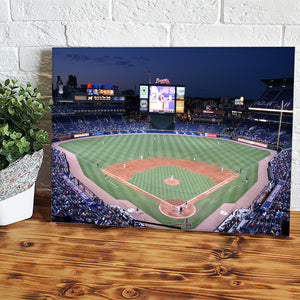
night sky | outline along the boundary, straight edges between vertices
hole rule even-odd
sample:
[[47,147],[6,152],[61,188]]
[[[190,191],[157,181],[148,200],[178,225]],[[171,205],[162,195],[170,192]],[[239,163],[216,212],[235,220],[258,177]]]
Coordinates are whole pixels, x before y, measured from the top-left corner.
[[139,93],[139,84],[148,82],[154,83],[156,78],[168,78],[171,84],[186,86],[186,97],[218,97],[227,96],[231,98],[243,96],[247,99],[256,99],[266,88],[260,79],[269,79],[294,77],[294,47],[288,47],[206,47],[194,48],[189,47],[185,48],[53,48],[53,83],[55,88],[57,75],[60,75],[65,85],[69,75],[77,75],[78,85],[92,83],[112,84],[119,86],[120,91],[132,89]]

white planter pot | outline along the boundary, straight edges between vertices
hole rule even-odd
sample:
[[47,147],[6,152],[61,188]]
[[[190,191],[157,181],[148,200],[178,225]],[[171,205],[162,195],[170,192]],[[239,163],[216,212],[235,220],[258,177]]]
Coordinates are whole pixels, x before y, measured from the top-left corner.
[[0,225],[6,225],[30,218],[33,213],[33,205],[36,179],[43,160],[43,150],[39,150],[31,155],[27,154],[22,158],[10,164],[7,168],[0,171]]
[[35,187],[34,183],[33,186],[23,192],[9,198],[0,201],[0,225],[2,226],[17,222],[23,220],[27,219],[31,217],[33,213],[34,195]]

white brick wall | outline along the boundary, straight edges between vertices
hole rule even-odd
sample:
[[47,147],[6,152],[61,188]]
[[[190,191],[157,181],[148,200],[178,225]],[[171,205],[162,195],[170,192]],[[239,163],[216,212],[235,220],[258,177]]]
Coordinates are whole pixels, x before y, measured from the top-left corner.
[[58,22],[50,21],[52,22],[46,22],[34,21],[32,22],[10,22],[5,25],[7,34],[6,38],[4,41],[4,45],[17,47],[26,46],[66,46],[65,26]]
[[11,0],[12,19],[15,21],[59,21],[63,22],[78,21],[82,21],[91,20],[89,21],[111,19],[110,6],[111,0],[21,0]]
[[250,24],[248,25],[257,24],[265,25],[268,24],[281,25],[288,24],[299,24],[300,6],[300,2],[292,0],[250,0],[252,1],[244,0],[224,0],[224,23],[241,24]]
[[192,23],[211,24],[216,23],[219,19],[220,5],[220,1],[210,0],[178,0],[174,1],[166,0],[147,0],[149,1],[141,0],[113,0],[113,20],[124,22],[152,22],[159,23],[163,22],[168,23]]
[[[0,3],[0,8],[1,6],[0,13],[0,22],[4,22],[12,20],[11,19],[9,5],[9,0],[1,0]],[[1,27],[1,23],[0,25]]]
[[278,26],[262,26],[228,25],[224,26],[223,24],[206,25],[200,24],[185,24],[182,23],[178,24],[173,24],[170,36],[170,46],[233,46],[231,45],[240,46],[281,46],[282,27]]
[[[292,210],[300,210],[300,127],[300,42],[300,0],[294,0],[21,0],[0,0],[0,80],[10,77],[19,78],[22,83],[29,80],[40,88],[43,95],[51,96],[52,56],[51,47],[100,46],[296,46],[294,136],[293,153],[292,196]],[[50,160],[49,147],[46,147],[46,153],[43,166],[39,176],[37,187],[39,192],[50,192]],[[51,116],[47,115],[42,126],[49,127]]]
[[151,23],[135,23],[129,22],[125,23],[106,21],[100,22],[82,22],[70,23],[66,25],[67,42],[69,46],[74,47],[90,45],[91,46],[97,46],[101,47],[106,46],[168,46],[169,26],[168,24]]
[[6,48],[0,48],[0,70],[3,71],[13,71],[19,68],[19,63],[18,48],[8,47]]

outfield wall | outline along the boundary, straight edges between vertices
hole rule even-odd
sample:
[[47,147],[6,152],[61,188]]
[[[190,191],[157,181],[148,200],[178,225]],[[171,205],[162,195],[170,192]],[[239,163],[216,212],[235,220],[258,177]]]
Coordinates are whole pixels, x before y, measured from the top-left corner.
[[149,133],[151,134],[155,133],[162,134],[173,134],[193,136],[197,136],[213,138],[219,138],[231,140],[249,145],[272,150],[281,151],[282,147],[276,145],[264,143],[262,142],[250,140],[243,138],[221,134],[190,131],[168,130],[148,129],[146,130],[117,130],[93,132],[80,133],[76,134],[66,135],[58,137],[54,137],[52,141],[53,142],[63,141],[71,139],[77,139],[77,138],[107,135],[126,134],[145,134]]

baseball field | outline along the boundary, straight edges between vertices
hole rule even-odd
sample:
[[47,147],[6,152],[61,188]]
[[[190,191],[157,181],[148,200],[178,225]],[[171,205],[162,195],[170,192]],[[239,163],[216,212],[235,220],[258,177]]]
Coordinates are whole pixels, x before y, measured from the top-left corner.
[[270,155],[269,151],[226,140],[191,136],[156,134],[134,134],[130,135],[113,135],[74,140],[60,143],[60,147],[74,154],[84,175],[114,198],[118,200],[127,200],[140,211],[152,217],[158,223],[192,229],[196,227],[225,203],[235,203],[257,182],[259,162]]

